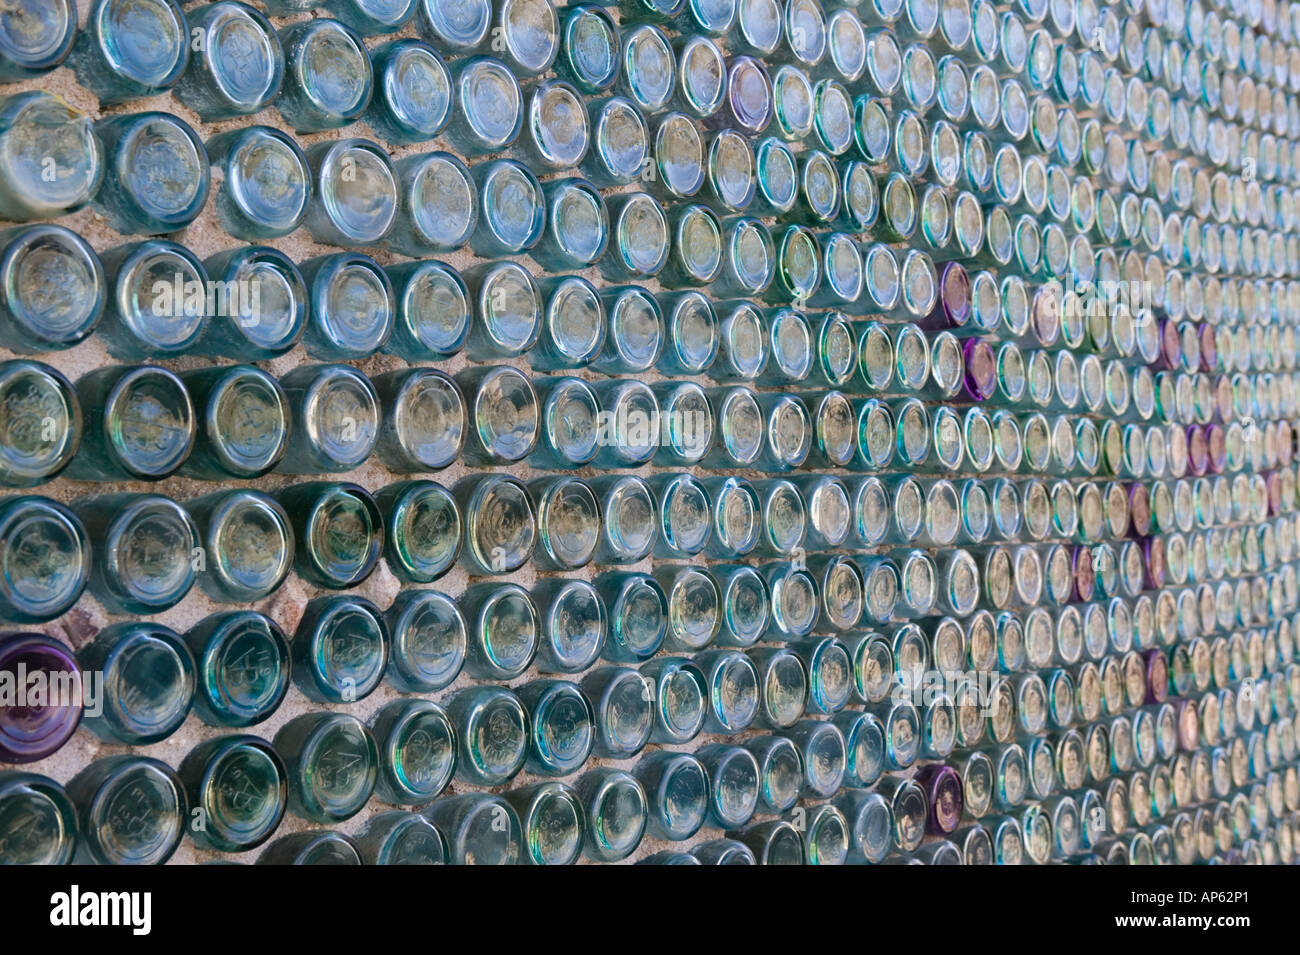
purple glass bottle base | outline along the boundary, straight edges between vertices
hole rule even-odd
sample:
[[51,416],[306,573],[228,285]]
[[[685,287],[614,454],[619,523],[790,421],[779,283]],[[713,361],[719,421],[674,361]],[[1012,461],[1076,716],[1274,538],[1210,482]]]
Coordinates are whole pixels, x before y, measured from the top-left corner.
[[1182,349],[1181,340],[1177,325],[1174,321],[1165,318],[1160,325],[1160,358],[1157,366],[1164,370],[1175,371],[1179,369],[1182,359]]
[[961,821],[964,809],[964,798],[962,782],[958,774],[951,766],[932,764],[920,770],[915,779],[925,789],[929,806],[928,827],[932,833],[945,835],[954,831]]
[[1226,435],[1224,429],[1219,424],[1209,424],[1205,430],[1209,472],[1220,475],[1226,467]]
[[985,401],[993,394],[996,384],[997,361],[992,346],[982,338],[972,338],[965,341],[962,350],[965,369],[964,380],[966,394],[974,401]]
[[1187,428],[1188,458],[1189,471],[1195,476],[1205,476],[1209,466],[1209,450],[1205,429],[1198,425],[1192,425]]
[[43,759],[60,749],[74,733],[82,714],[82,686],[80,672],[71,653],[59,643],[40,634],[20,633],[0,637],[0,762],[25,763]]
[[960,262],[950,261],[943,268],[939,282],[940,292],[938,310],[947,326],[955,328],[963,328],[969,323],[971,316],[971,284],[968,272]]
[[1152,522],[1152,516],[1149,492],[1144,484],[1140,482],[1134,482],[1130,485],[1128,496],[1130,523],[1130,533],[1134,536],[1140,538],[1148,536],[1151,532]]
[[1169,678],[1168,661],[1163,651],[1159,649],[1150,649],[1145,654],[1147,688],[1146,703],[1162,703],[1167,699],[1169,692]]
[[1162,539],[1158,537],[1150,537],[1143,544],[1145,563],[1145,579],[1149,589],[1161,589],[1164,585],[1166,566],[1164,545]]
[[1072,565],[1072,575],[1074,583],[1074,596],[1077,601],[1084,602],[1092,600],[1094,595],[1096,582],[1095,569],[1091,550],[1087,547],[1077,547],[1073,555]]

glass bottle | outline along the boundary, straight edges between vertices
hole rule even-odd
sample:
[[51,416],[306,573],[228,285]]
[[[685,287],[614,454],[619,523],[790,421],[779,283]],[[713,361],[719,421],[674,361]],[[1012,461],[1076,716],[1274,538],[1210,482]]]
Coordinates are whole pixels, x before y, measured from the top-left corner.
[[685,199],[695,195],[703,187],[706,176],[704,139],[697,121],[684,113],[672,112],[659,118],[653,142],[653,154],[655,158],[655,167],[647,185],[651,192],[669,201]]
[[799,721],[781,733],[796,744],[800,752],[804,768],[802,786],[804,795],[816,798],[824,798],[835,794],[843,782],[847,766],[847,755],[845,738],[836,723],[806,719]]
[[84,693],[81,673],[72,654],[63,644],[38,633],[16,633],[0,638],[0,672],[9,688],[5,705],[0,711],[0,754],[6,762],[23,763],[38,761],[59,750],[73,734],[82,718]]
[[[449,861],[455,865],[463,865],[471,862],[476,865],[517,865],[522,849],[523,841],[519,816],[509,803],[499,796],[483,793],[465,793],[454,796],[445,796],[432,804],[426,813],[447,841]],[[421,10],[425,9],[429,0],[423,0]]]
[[347,835],[326,830],[308,830],[285,835],[271,843],[258,857],[257,864],[262,865],[361,865],[362,861],[356,843]]
[[592,860],[608,862],[621,860],[631,854],[641,842],[647,827],[649,814],[645,790],[633,775],[621,770],[604,768],[590,771],[579,779],[576,788],[586,812],[587,822],[583,852]]
[[499,152],[515,142],[522,128],[524,112],[520,87],[514,73],[500,60],[487,56],[474,56],[462,60],[453,67],[454,101],[453,114],[444,134],[461,155],[476,156]]
[[746,652],[759,672],[759,685],[761,689],[757,718],[760,724],[773,729],[784,729],[794,725],[806,710],[809,689],[807,671],[802,662],[793,652],[782,648],[759,647]]
[[344,252],[317,257],[302,263],[302,274],[307,285],[310,304],[309,319],[303,340],[310,356],[326,359],[351,359],[368,357],[383,348],[392,332],[395,310],[393,289],[384,270],[367,255]]
[[383,548],[383,519],[374,498],[359,485],[343,482],[305,482],[284,487],[277,495],[277,500],[290,517],[295,539],[303,544],[295,550],[294,566],[298,574],[318,586],[333,589],[342,589],[360,584],[374,571]]
[[364,36],[392,33],[401,30],[416,14],[418,0],[388,0],[382,3],[376,3],[371,0],[325,0],[323,6],[351,28]]
[[220,306],[238,309],[241,289],[237,289],[232,303],[229,293],[221,303],[202,263],[185,247],[166,240],[149,240],[116,247],[103,255],[104,268],[113,292],[109,298],[100,331],[111,354],[128,359],[173,356],[191,350],[200,339],[210,314]]
[[[526,129],[527,133],[520,152],[545,167],[563,169],[575,167],[586,154],[590,140],[589,122],[585,104],[580,93],[568,83],[558,80],[543,80],[532,89],[528,102]],[[528,0],[540,7],[544,5],[555,16],[547,0]]]
[[390,469],[397,472],[434,471],[449,465],[459,456],[467,423],[463,396],[452,379],[437,370],[416,368],[389,372],[375,378],[373,384],[382,404],[381,424],[375,448]]
[[842,812],[848,822],[849,834],[849,862],[881,863],[892,848],[893,815],[890,804],[880,792],[849,791],[840,794],[834,801],[834,805]]
[[393,700],[376,712],[368,724],[379,751],[378,793],[385,801],[400,805],[418,805],[428,803],[440,794],[451,781],[456,761],[457,742],[455,730],[450,718],[443,708],[431,700]]
[[0,500],[0,561],[8,569],[0,583],[0,612],[5,619],[27,623],[54,619],[75,604],[86,586],[90,572],[90,541],[80,520],[62,504],[46,498],[33,496],[14,496]]
[[527,757],[529,740],[529,718],[527,710],[516,694],[500,686],[474,686],[456,692],[447,702],[447,710],[456,729],[458,744],[456,779],[472,785],[495,786],[507,782],[522,769]]
[[179,117],[153,111],[105,118],[95,125],[107,159],[104,177],[94,201],[116,232],[147,234],[173,233],[185,227],[199,215],[209,193],[209,157],[196,132]]
[[470,426],[464,449],[466,464],[477,465],[514,462],[525,458],[537,445],[540,420],[538,396],[529,377],[511,365],[484,368],[474,367],[462,371],[456,379],[464,395],[468,398]]
[[91,592],[111,613],[156,614],[177,604],[192,587],[202,554],[198,529],[186,511],[170,499],[156,495],[123,493],[79,498],[71,506],[85,526],[93,546]]
[[252,611],[231,611],[207,616],[183,635],[195,661],[196,674],[193,706],[200,719],[208,725],[239,728],[261,723],[277,709],[288,690],[291,665],[289,643],[280,629],[270,618]]
[[194,449],[181,465],[184,474],[204,480],[259,477],[273,470],[285,453],[289,438],[290,416],[287,397],[278,382],[267,373],[250,364],[192,370],[182,373],[181,380],[195,408],[195,428]]
[[95,195],[103,178],[106,153],[88,116],[55,95],[39,90],[12,94],[0,102],[0,146],[7,155],[0,172],[0,216],[12,221],[54,218],[84,205]]
[[362,809],[374,790],[378,775],[378,752],[375,739],[365,725],[353,716],[340,713],[315,712],[302,714],[285,724],[275,735],[272,745],[286,765],[289,784],[289,809],[297,815],[312,822],[330,824],[351,818]]
[[585,825],[585,811],[577,793],[572,787],[562,782],[548,781],[510,791],[506,797],[518,814],[524,838],[523,862],[540,865],[573,865],[581,854]]
[[528,683],[520,689],[520,698],[529,712],[530,737],[529,754],[525,766],[531,772],[546,776],[565,776],[580,769],[590,755],[595,735],[593,707],[576,684],[561,680],[541,680]]
[[357,840],[357,849],[364,865],[441,865],[446,863],[447,850],[443,838],[436,827],[425,817],[416,813],[398,810],[374,815],[367,823]]
[[[670,241],[668,258],[659,276],[661,284],[669,288],[686,288],[711,284],[721,273],[723,261],[721,220],[711,209],[702,204],[688,204],[672,210],[669,217]],[[698,301],[684,296],[679,301]]]
[[757,865],[752,851],[744,844],[732,839],[718,839],[696,845],[692,852],[695,858],[703,865]]
[[312,174],[313,193],[304,222],[315,241],[347,248],[377,244],[388,237],[395,223],[399,205],[398,174],[387,152],[376,143],[363,139],[340,139],[318,143],[308,149],[306,154]]
[[572,377],[539,378],[535,382],[540,395],[542,426],[541,437],[532,459],[535,466],[569,469],[588,464],[598,452],[603,431],[599,399],[587,381]]
[[705,728],[707,732],[728,734],[737,733],[751,725],[758,714],[760,685],[760,676],[757,667],[747,654],[734,650],[715,649],[696,655],[695,662],[705,675],[710,709],[706,719]]
[[466,659],[468,644],[468,627],[458,606],[450,597],[438,591],[423,589],[410,589],[401,592],[383,616],[391,639],[387,681],[404,692],[430,693],[450,685],[460,672]]
[[[636,286],[623,286],[605,290],[602,296],[608,320],[608,331],[603,352],[592,362],[593,367],[609,374],[635,374],[649,370],[659,359],[663,352],[666,331],[662,310],[657,301],[646,291]],[[636,383],[642,388],[647,388],[643,383]]]
[[603,601],[596,589],[586,581],[554,578],[540,581],[533,591],[533,598],[539,612],[542,634],[536,659],[538,669],[546,673],[580,673],[592,665],[602,652],[608,629],[608,615]]
[[389,632],[377,608],[365,598],[348,596],[322,596],[308,602],[293,640],[293,672],[295,683],[308,698],[319,702],[350,703],[363,699],[377,688],[388,662]]
[[488,34],[492,12],[489,0],[470,0],[452,8],[433,0],[419,0],[418,25],[421,32],[437,45],[453,53],[467,53],[480,46]]
[[386,270],[394,289],[396,315],[392,334],[384,350],[412,362],[441,360],[452,356],[463,348],[469,333],[472,315],[469,291],[459,272],[438,259],[390,266]]
[[98,256],[78,234],[58,225],[40,224],[7,231],[3,236],[4,250],[0,255],[0,344],[19,354],[56,350],[70,347],[91,334],[102,317],[107,295],[106,278]]
[[619,56],[620,38],[618,26],[604,7],[598,4],[581,4],[566,8],[561,34],[561,48],[555,66],[558,73],[571,79],[584,93],[593,94],[606,90],[614,83],[620,68]]
[[[541,265],[558,268],[585,268],[600,259],[607,249],[610,236],[609,212],[604,199],[594,185],[582,178],[564,178],[544,183],[546,230],[532,254]],[[555,292],[564,282],[585,281],[576,276],[548,280],[548,286]]]
[[[708,371],[715,361],[719,346],[717,317],[710,302],[703,294],[692,290],[667,297],[663,304],[666,333],[665,347],[659,359],[660,369],[673,374],[698,375]],[[705,398],[701,392],[698,399]]]
[[596,582],[597,591],[608,609],[610,619],[609,634],[603,653],[605,658],[617,662],[636,662],[647,659],[655,653],[665,640],[669,626],[669,604],[663,589],[654,577],[644,574],[621,572],[603,574]]
[[393,232],[385,241],[389,247],[408,255],[422,256],[458,249],[468,240],[478,219],[477,190],[468,167],[452,154],[443,151],[403,157],[396,165],[401,203]]
[[660,503],[659,513],[660,521],[656,550],[661,557],[689,557],[703,550],[709,538],[710,529],[709,522],[710,500],[704,486],[695,478],[686,474],[655,476],[654,492]]
[[675,95],[677,103],[689,113],[701,119],[707,119],[716,113],[721,107],[726,95],[726,63],[718,44],[707,37],[696,34],[675,43],[674,55],[677,65],[677,71]]
[[430,583],[444,575],[454,564],[459,554],[462,541],[462,519],[454,497],[446,488],[432,481],[414,480],[387,485],[376,494],[376,502],[385,518],[384,553],[390,570],[402,579],[414,583]]
[[643,176],[652,166],[648,125],[639,108],[629,100],[615,96],[590,101],[588,105],[591,145],[580,168],[585,176],[597,187],[624,185]]
[[727,830],[739,829],[750,821],[758,805],[762,777],[759,764],[754,753],[746,747],[723,744],[710,744],[698,750],[698,756],[707,773],[708,783],[708,820],[711,825]]
[[278,31],[285,58],[284,86],[274,102],[285,120],[299,134],[344,127],[361,116],[369,105],[373,91],[373,78],[371,62],[362,38],[338,20],[322,18],[292,23]]
[[537,536],[536,512],[525,487],[514,479],[503,475],[490,474],[463,479],[453,490],[465,521],[465,541],[460,560],[471,573],[481,575],[499,575],[515,571],[527,561],[534,548]]
[[287,351],[301,339],[307,324],[307,289],[301,273],[293,262],[281,252],[267,246],[245,246],[212,256],[204,264],[214,281],[211,312],[207,317],[203,336],[192,349],[197,353],[219,355],[245,360],[274,357]]
[[770,231],[760,220],[747,217],[738,217],[723,221],[723,265],[721,274],[715,282],[716,294],[723,297],[755,298],[762,295],[770,285],[774,276],[776,257],[775,248]]
[[78,655],[78,662],[84,671],[102,673],[105,692],[100,711],[86,714],[85,725],[97,736],[108,741],[144,745],[164,740],[178,729],[189,711],[195,687],[195,662],[190,650],[174,631],[160,624],[124,623],[105,627]]
[[658,202],[646,192],[630,192],[617,195],[608,200],[611,246],[607,253],[600,261],[601,270],[609,279],[642,281],[661,272],[667,263],[670,249],[671,237],[667,216]]
[[471,586],[460,599],[470,630],[466,666],[467,671],[478,678],[505,681],[519,677],[530,665],[538,647],[540,624],[537,609],[527,591],[515,584],[482,583]]
[[689,659],[681,657],[663,657],[654,659],[642,666],[641,671],[654,698],[655,726],[651,740],[662,743],[684,743],[694,738],[703,728],[708,712],[707,688],[705,674]]
[[823,804],[812,809],[803,820],[806,834],[804,838],[805,865],[843,865],[848,859],[850,837],[848,821],[842,811],[832,804]]
[[237,239],[256,241],[284,236],[296,229],[307,213],[312,183],[307,157],[293,138],[269,126],[256,125],[217,134],[208,140],[207,153],[211,161],[225,173],[216,194],[215,208],[218,220],[224,230]]
[[194,409],[186,386],[174,373],[154,365],[111,365],[87,374],[77,382],[78,401],[91,415],[91,426],[86,431],[82,455],[73,461],[72,476],[93,481],[121,481],[128,478],[154,482],[175,472],[189,457],[195,438]]
[[284,53],[274,29],[264,15],[248,5],[230,0],[221,0],[191,11],[187,18],[190,25],[192,56],[175,89],[178,98],[208,122],[256,113],[269,104],[279,93],[284,74]]
[[376,441],[379,428],[379,398],[369,380],[362,374],[349,366],[337,364],[300,365],[283,377],[281,383],[293,414],[289,445],[278,467],[279,472],[294,474],[330,473],[350,470],[363,462],[369,455]]
[[598,756],[616,759],[629,758],[642,750],[650,740],[654,725],[654,695],[647,679],[635,670],[622,667],[606,666],[589,671],[579,684],[583,693],[593,706],[596,732],[593,753]]
[[602,534],[595,558],[598,563],[628,564],[637,562],[650,554],[655,543],[658,506],[654,494],[642,479],[634,476],[597,478],[590,482],[593,490],[601,503],[601,522]]
[[281,758],[267,741],[252,735],[238,734],[206,740],[190,751],[180,765],[178,774],[185,788],[189,806],[193,806],[188,832],[200,848],[221,852],[241,852],[255,848],[269,839],[280,823],[286,808],[288,797],[287,771]]
[[0,401],[6,411],[0,429],[0,486],[27,487],[44,483],[63,471],[74,458],[82,439],[82,418],[80,401],[71,384],[57,370],[42,363],[20,360],[0,363]]
[[158,759],[129,755],[116,755],[99,759],[82,769],[67,785],[68,796],[76,806],[81,823],[76,860],[81,863],[103,865],[124,864],[163,865],[178,847],[185,830],[188,806],[184,786],[174,770]]
[[[274,499],[254,491],[233,490],[216,492],[187,502],[185,506],[199,531],[206,558],[197,582],[211,599],[224,603],[240,603],[260,600],[275,591],[285,579],[293,562],[294,543],[289,516]],[[206,555],[211,555],[212,565],[207,564]]]
[[538,346],[529,357],[533,367],[546,370],[582,367],[590,363],[601,353],[606,337],[606,317],[604,304],[594,286],[581,276],[566,276],[543,281],[541,292],[547,303],[543,309],[541,335]]
[[0,60],[0,78],[7,82],[39,76],[57,67],[68,55],[73,46],[77,28],[76,4],[65,0],[47,4],[26,0],[14,7],[9,20],[0,31],[0,45],[5,51]]
[[726,86],[727,94],[722,107],[714,117],[714,121],[739,130],[744,134],[752,136],[760,134],[768,127],[774,113],[772,80],[769,73],[761,60],[747,55],[734,56],[729,63]]
[[38,864],[59,865],[70,863],[75,851],[78,824],[76,810],[62,786],[47,776],[13,770],[0,771],[0,819],[6,820],[3,830],[3,855],[11,864],[26,865]]
[[733,558],[750,553],[758,544],[763,530],[760,498],[753,485],[742,478],[707,478],[703,485],[710,512],[711,531],[704,544],[706,553],[716,557]]
[[515,262],[502,261],[473,268],[464,275],[474,303],[477,320],[471,326],[466,344],[467,353],[472,360],[480,361],[516,357],[532,348],[542,331],[543,313],[542,293],[530,273]]
[[670,42],[664,33],[655,26],[643,24],[624,31],[621,38],[621,70],[616,81],[619,90],[650,116],[661,111],[667,106],[671,96],[676,63]]
[[759,865],[804,865],[804,843],[802,834],[791,822],[783,820],[753,823],[732,835],[748,847]]
[[694,835],[704,823],[708,804],[709,781],[705,768],[694,755],[661,751],[642,758],[633,771],[644,790],[649,804],[647,834],[654,838],[670,841],[684,841]]
[[600,515],[595,495],[586,483],[576,478],[560,477],[534,481],[530,486],[538,512],[538,539],[541,546],[533,558],[539,566],[550,569],[569,570],[586,565],[593,558],[600,534]]
[[374,76],[374,95],[365,117],[366,121],[384,140],[394,145],[406,145],[429,141],[444,129],[451,116],[452,100],[451,74],[443,58],[429,45],[416,39],[397,39],[384,44],[371,51]]

